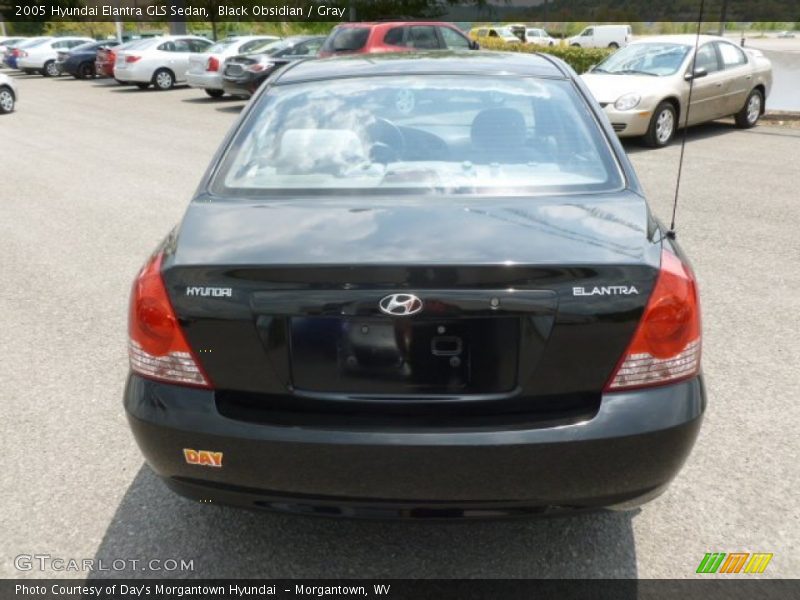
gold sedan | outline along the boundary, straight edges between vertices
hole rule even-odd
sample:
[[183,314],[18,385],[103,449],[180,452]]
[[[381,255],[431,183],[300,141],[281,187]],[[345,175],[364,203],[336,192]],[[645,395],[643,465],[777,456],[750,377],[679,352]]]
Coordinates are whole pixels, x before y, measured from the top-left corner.
[[[729,116],[735,116],[737,126],[746,128],[755,126],[765,109],[765,102],[773,84],[771,62],[756,50],[741,48],[719,36],[672,35],[647,38],[634,42],[615,53],[583,75],[582,79],[603,108],[619,137],[642,137],[646,145],[662,148],[671,142],[678,128]],[[690,83],[694,79],[691,106],[688,110]],[[693,73],[692,68],[696,41],[699,43]]]

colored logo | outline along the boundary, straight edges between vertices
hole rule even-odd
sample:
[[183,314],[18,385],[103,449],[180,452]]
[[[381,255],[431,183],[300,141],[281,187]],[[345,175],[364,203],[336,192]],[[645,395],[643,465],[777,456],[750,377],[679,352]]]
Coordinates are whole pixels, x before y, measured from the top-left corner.
[[183,452],[185,460],[188,464],[213,467],[222,467],[223,457],[223,452],[215,452],[203,450],[197,450],[185,448],[184,447]]
[[746,573],[750,574],[763,573],[774,555],[771,553],[706,553],[696,570],[697,573],[708,574],[718,573],[723,574],[731,574]]

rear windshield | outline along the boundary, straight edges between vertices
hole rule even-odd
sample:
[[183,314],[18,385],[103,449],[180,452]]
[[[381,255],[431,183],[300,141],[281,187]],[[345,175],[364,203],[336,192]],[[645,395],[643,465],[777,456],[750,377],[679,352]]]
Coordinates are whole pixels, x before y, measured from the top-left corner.
[[238,41],[236,38],[227,38],[220,41],[211,46],[207,51],[212,54],[217,54],[222,53],[228,48]]
[[341,27],[334,30],[325,41],[321,49],[322,53],[348,52],[352,52],[360,50],[364,47],[369,37],[370,29],[358,27]]
[[230,147],[211,187],[222,196],[283,196],[411,193],[415,194],[522,195],[619,189],[623,184],[618,166],[594,117],[569,81],[511,77],[421,75],[368,77],[275,86],[261,98]]
[[99,46],[99,42],[86,42],[88,43],[81,44],[71,49],[71,52],[76,53],[87,51],[90,51],[95,49]]

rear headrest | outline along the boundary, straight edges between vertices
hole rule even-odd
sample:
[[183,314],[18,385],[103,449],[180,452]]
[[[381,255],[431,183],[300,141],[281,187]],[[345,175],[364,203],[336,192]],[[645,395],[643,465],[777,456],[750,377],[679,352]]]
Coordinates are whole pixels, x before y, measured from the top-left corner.
[[523,115],[519,110],[508,108],[492,108],[483,110],[474,118],[471,128],[471,140],[473,145],[490,150],[512,147],[516,148],[524,145],[526,136],[526,123]]

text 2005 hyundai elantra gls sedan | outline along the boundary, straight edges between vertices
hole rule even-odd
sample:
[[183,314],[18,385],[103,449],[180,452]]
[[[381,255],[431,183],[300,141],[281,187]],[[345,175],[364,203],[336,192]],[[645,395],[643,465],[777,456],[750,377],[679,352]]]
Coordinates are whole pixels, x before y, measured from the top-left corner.
[[278,73],[248,106],[213,161],[183,219],[148,260],[135,281],[130,304],[130,375],[124,397],[130,425],[148,463],[174,491],[197,500],[317,514],[365,516],[460,517],[535,514],[595,508],[629,508],[660,494],[687,458],[698,432],[706,401],[700,370],[700,316],[695,279],[685,257],[649,210],[634,172],[607,121],[575,73],[563,63],[545,56],[474,52],[469,54],[387,55],[300,62]]

